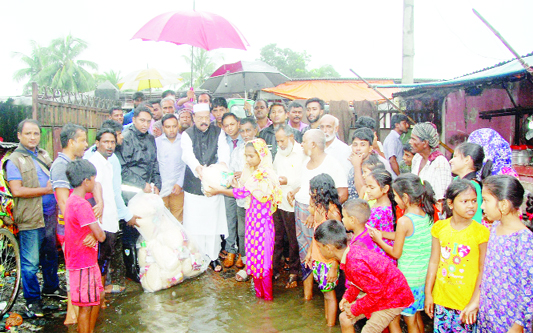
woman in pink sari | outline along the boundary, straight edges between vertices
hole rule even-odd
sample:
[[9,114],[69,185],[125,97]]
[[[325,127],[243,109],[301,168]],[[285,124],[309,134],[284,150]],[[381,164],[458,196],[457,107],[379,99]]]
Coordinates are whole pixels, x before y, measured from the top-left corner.
[[274,226],[272,215],[281,202],[282,194],[278,178],[272,168],[272,157],[264,139],[254,139],[245,145],[245,156],[246,163],[240,180],[233,182],[233,190],[217,188],[213,194],[220,193],[240,199],[246,198],[245,242],[246,262],[246,274],[253,276],[256,296],[268,300],[273,300],[272,287],[272,262],[274,243]]

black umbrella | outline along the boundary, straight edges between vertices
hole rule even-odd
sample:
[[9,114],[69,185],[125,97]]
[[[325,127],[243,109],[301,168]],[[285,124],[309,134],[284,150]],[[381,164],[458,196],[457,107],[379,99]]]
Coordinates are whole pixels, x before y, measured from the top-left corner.
[[249,90],[260,90],[264,88],[274,87],[285,82],[291,80],[275,68],[261,61],[240,61],[235,63],[223,65],[219,68],[204,82],[200,88],[209,91],[214,94],[219,95],[225,94],[240,93],[244,92],[246,96]]

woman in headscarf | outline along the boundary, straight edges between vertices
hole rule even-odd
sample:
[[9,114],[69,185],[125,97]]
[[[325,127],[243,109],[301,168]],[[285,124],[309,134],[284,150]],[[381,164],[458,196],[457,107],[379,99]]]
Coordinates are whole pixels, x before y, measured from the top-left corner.
[[436,126],[429,122],[416,124],[413,128],[409,142],[415,155],[412,162],[411,172],[419,176],[424,181],[428,181],[433,187],[435,194],[435,199],[440,203],[437,207],[442,213],[442,202],[445,196],[445,192],[447,188],[452,181],[451,169],[448,161],[442,153],[438,149],[440,141]]
[[492,129],[488,128],[483,128],[472,132],[468,138],[468,142],[475,143],[483,147],[485,157],[485,161],[489,159],[492,160],[492,175],[510,175],[516,178],[519,178],[516,172],[512,167],[512,152],[509,144],[499,133]]
[[220,188],[216,189],[214,194],[220,193],[240,199],[246,199],[245,241],[246,263],[246,273],[253,276],[256,296],[268,300],[272,300],[272,261],[275,235],[272,215],[282,200],[282,193],[278,178],[272,167],[272,157],[264,139],[254,139],[245,145],[245,157],[246,163],[239,181],[233,181],[234,190],[229,190]]

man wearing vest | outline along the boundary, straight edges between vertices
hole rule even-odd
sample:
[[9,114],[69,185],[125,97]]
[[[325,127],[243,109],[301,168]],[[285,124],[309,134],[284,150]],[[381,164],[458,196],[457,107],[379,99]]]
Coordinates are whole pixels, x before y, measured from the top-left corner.
[[58,255],[56,245],[56,236],[57,216],[56,201],[53,194],[51,182],[49,180],[52,161],[46,151],[38,147],[40,140],[40,125],[36,120],[27,119],[18,124],[17,136],[20,142],[18,147],[10,156],[6,164],[7,178],[15,202],[14,215],[15,222],[19,229],[23,291],[28,310],[36,316],[43,316],[41,300],[41,292],[37,274],[41,265],[44,284],[42,291],[43,296],[52,296],[66,298],[66,292],[59,288],[59,282],[57,273],[58,265]]
[[182,158],[186,165],[183,188],[185,194],[183,224],[186,229],[202,251],[210,257],[212,270],[220,271],[222,267],[218,257],[221,248],[220,235],[228,235],[224,197],[223,195],[216,195],[208,198],[201,192],[201,181],[203,168],[217,163],[229,165],[230,153],[225,134],[218,126],[210,125],[210,109],[208,103],[200,103],[193,106],[194,116],[194,125],[182,133]]

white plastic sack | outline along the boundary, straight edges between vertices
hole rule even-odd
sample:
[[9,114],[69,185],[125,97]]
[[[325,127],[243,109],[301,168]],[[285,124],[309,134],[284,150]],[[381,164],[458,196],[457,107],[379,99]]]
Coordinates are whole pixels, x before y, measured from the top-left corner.
[[187,236],[185,229],[165,207],[163,201],[158,195],[141,192],[135,195],[129,202],[128,206],[132,213],[140,217],[137,221],[140,225],[137,229],[141,234],[137,244],[141,283],[145,292],[155,292],[180,283],[185,279],[197,276],[206,270],[209,263],[209,258],[198,251],[198,247]]
[[218,164],[213,164],[203,169],[202,174],[202,191],[204,194],[209,191],[212,187],[216,187],[220,186],[224,187],[229,188],[231,181],[235,175],[227,169],[224,165]]

